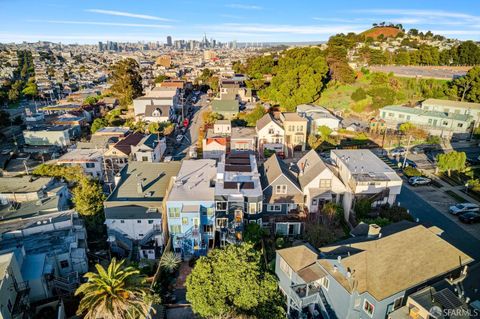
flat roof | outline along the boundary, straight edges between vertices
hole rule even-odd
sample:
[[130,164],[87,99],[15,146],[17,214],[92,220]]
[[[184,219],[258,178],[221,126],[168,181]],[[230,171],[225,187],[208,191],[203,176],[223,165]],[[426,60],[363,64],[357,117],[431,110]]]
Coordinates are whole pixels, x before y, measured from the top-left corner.
[[217,169],[216,168],[216,161],[212,159],[201,159],[197,160],[183,160],[173,186],[168,197],[168,201],[214,201],[214,188],[211,184],[211,181],[215,179]]
[[61,164],[63,163],[96,162],[102,157],[106,149],[75,149],[66,153],[59,158],[57,162]]
[[20,177],[0,177],[0,194],[13,193],[24,193],[37,192],[41,190],[45,186],[51,182],[53,178],[51,177],[41,177],[25,176]]
[[436,99],[430,98],[422,102],[422,104],[431,105],[454,107],[471,108],[480,109],[480,103],[469,102],[448,100]]
[[451,119],[461,121],[467,121],[473,118],[471,116],[466,114],[450,113],[435,111],[427,110],[419,108],[408,107],[399,105],[392,105],[390,106],[386,106],[380,109],[380,111],[391,111],[404,113],[409,114],[416,116],[423,116],[434,117],[442,119]]
[[336,155],[336,156],[347,168],[356,181],[402,181],[395,171],[368,149],[357,149],[353,150],[349,149],[344,149],[342,150],[332,150],[331,153]]

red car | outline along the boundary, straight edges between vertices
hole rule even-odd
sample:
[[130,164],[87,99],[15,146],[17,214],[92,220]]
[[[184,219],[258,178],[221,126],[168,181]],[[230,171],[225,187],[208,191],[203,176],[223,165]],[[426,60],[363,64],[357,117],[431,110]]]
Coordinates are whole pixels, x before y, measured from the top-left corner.
[[189,123],[190,122],[188,118],[185,118],[183,122],[183,124],[185,128],[188,127]]

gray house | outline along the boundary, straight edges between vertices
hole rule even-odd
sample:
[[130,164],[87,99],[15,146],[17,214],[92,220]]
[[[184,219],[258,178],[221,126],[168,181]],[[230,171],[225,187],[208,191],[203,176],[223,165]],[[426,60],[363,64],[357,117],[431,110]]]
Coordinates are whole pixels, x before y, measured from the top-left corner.
[[264,222],[266,219],[271,223],[275,223],[275,232],[284,235],[300,235],[302,223],[299,219],[297,208],[303,204],[304,196],[296,177],[289,169],[287,165],[275,154],[274,154],[264,162],[261,168],[261,180],[264,199],[263,202]]
[[321,314],[325,318],[385,318],[390,313],[402,307],[409,296],[420,288],[448,278],[447,283],[461,283],[466,274],[460,270],[472,262],[472,258],[445,241],[440,237],[441,231],[437,228],[429,228],[409,222],[400,222],[381,229],[376,225],[370,225],[375,231],[369,232],[371,236],[359,236],[322,248],[318,251],[306,244],[277,251],[276,264],[276,273],[279,279],[279,287],[286,296],[290,318],[300,318],[302,313]]

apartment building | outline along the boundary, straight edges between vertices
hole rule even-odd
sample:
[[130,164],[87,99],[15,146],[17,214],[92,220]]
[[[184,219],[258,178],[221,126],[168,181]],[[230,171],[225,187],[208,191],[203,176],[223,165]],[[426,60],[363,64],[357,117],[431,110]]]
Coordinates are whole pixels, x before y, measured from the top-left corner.
[[394,105],[396,106],[388,106],[384,107],[379,110],[380,118],[385,121],[387,128],[398,130],[401,124],[408,122],[419,128],[423,129],[432,135],[436,135],[447,138],[454,136],[457,137],[469,137],[475,123],[475,119],[472,115],[464,113],[446,112],[436,110],[432,107],[416,108]]
[[446,113],[450,113],[468,115],[472,116],[476,122],[476,126],[478,126],[480,118],[480,103],[467,102],[435,99],[427,99],[422,102],[420,107],[425,110],[441,112]]
[[166,141],[164,137],[160,139],[158,135],[154,134],[149,134],[151,135],[144,136],[137,145],[132,145],[131,148],[132,152],[133,160],[137,161],[148,162],[160,162],[166,149]]
[[222,156],[218,164],[215,182],[215,228],[223,245],[227,242],[236,243],[243,239],[243,228],[244,222],[256,222],[261,223],[261,215],[263,204],[263,193],[255,155],[249,152],[237,152]]
[[[387,226],[377,232],[377,236],[354,237],[330,246],[322,247],[319,251],[306,244],[277,251],[275,271],[279,280],[280,289],[286,297],[289,316],[293,318],[301,318],[308,314],[320,314],[325,318],[341,318],[352,319],[366,318],[383,319],[391,314],[405,306],[408,297],[429,284],[444,280],[451,285],[461,284],[466,275],[466,266],[474,260],[441,238],[436,231],[414,223],[405,221]],[[380,226],[370,225],[377,228]]]
[[200,160],[184,160],[181,165],[180,169],[171,189],[166,202],[167,216],[170,236],[171,236],[174,251],[179,254],[184,258],[188,258],[193,255],[197,255],[205,254],[209,248],[213,248],[214,244],[215,218],[215,179],[217,170],[216,165],[216,161],[211,159],[202,159]]
[[313,133],[317,131],[320,126],[324,126],[328,127],[333,130],[337,130],[340,125],[340,119],[338,118],[325,108],[321,106],[309,104],[302,104],[297,106],[296,110],[298,114],[308,120],[308,126],[309,132]]
[[110,247],[113,253],[125,257],[130,257],[138,252],[133,251],[134,244],[138,243],[140,258],[154,259],[158,257],[166,241],[164,231],[167,225],[167,220],[163,218],[164,210],[164,201],[173,181],[173,177],[177,176],[181,163],[177,162],[162,163],[140,162],[134,161],[127,164],[115,178],[115,188],[104,203],[105,219]]
[[80,166],[86,174],[94,178],[103,179],[104,174],[103,155],[106,149],[73,149],[61,156],[57,161],[57,165],[76,166]]
[[143,140],[144,136],[143,134],[135,132],[135,133],[130,134],[113,145],[110,146],[105,152],[103,157],[104,163],[104,171],[108,182],[112,182],[114,176],[119,173],[122,168],[131,160],[132,147],[137,145]]

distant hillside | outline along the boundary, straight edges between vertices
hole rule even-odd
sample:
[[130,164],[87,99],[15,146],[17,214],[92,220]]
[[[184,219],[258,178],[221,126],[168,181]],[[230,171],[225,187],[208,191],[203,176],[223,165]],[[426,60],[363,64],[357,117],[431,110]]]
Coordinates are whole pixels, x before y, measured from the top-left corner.
[[382,35],[382,33],[385,38],[390,37],[395,37],[400,33],[403,31],[399,29],[398,28],[389,26],[384,26],[386,27],[375,27],[371,29],[367,30],[361,33],[367,38],[370,37],[376,39],[381,35]]

